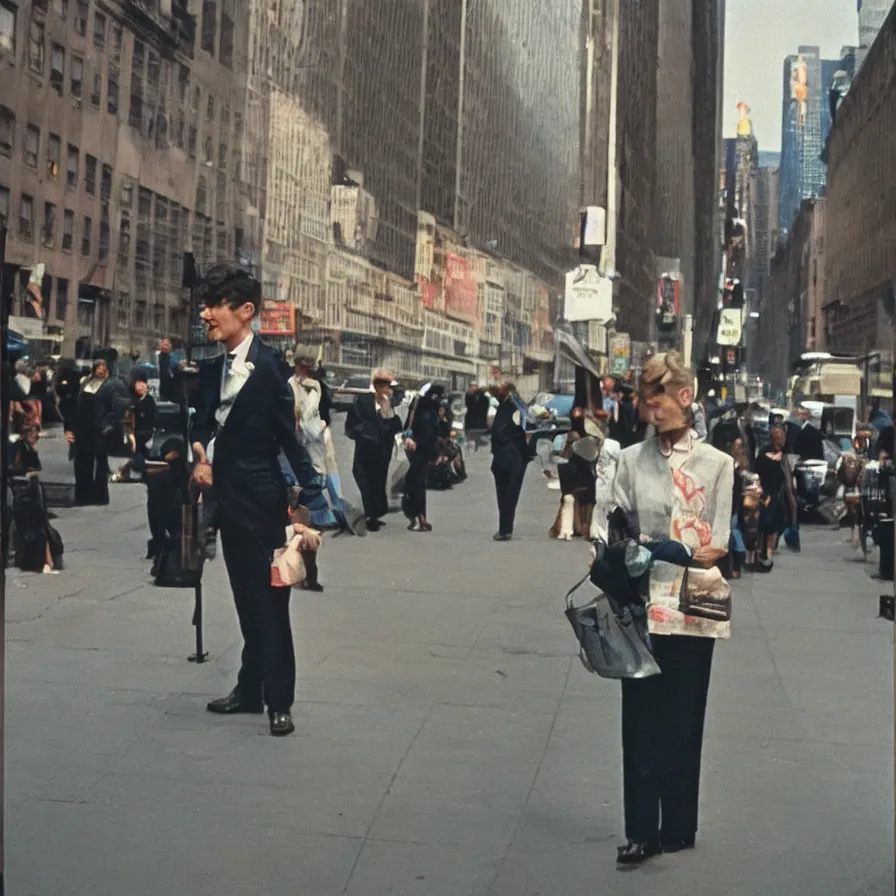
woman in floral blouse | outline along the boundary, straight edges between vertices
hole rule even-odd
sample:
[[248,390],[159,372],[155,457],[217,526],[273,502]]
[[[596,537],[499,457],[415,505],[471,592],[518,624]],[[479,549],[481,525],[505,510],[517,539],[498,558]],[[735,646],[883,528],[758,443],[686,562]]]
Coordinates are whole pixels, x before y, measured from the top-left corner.
[[657,677],[622,681],[622,697],[625,815],[627,844],[617,850],[620,864],[637,864],[661,852],[675,852],[695,846],[702,739],[714,641],[730,637],[730,621],[724,617],[690,615],[681,609],[683,596],[703,595],[724,603],[731,591],[715,564],[728,553],[732,512],[733,464],[731,457],[700,441],[692,428],[693,376],[680,362],[676,352],[655,355],[647,361],[641,377],[640,398],[658,435],[621,452],[614,487],[615,503],[627,513],[631,527],[645,542],[677,541],[693,549],[693,558],[686,578],[680,568],[657,563],[652,573],[647,614],[654,655],[663,673]]

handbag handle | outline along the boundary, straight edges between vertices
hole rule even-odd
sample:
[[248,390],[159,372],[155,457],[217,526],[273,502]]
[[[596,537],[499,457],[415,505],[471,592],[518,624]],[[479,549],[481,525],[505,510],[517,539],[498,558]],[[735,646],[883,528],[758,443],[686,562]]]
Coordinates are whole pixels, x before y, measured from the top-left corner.
[[572,597],[575,592],[590,579],[590,568],[589,572],[567,592],[565,600],[567,608],[568,609],[573,607]]

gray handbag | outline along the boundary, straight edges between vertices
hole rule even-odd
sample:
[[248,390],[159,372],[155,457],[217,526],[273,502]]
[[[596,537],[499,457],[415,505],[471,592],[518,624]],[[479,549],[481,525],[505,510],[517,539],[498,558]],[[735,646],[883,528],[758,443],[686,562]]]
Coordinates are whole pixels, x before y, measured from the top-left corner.
[[606,595],[601,593],[582,606],[575,606],[573,597],[590,578],[590,573],[567,593],[565,614],[571,625],[578,641],[580,660],[588,671],[608,679],[641,679],[661,674],[661,670],[651,652],[644,609],[636,606],[615,607]]

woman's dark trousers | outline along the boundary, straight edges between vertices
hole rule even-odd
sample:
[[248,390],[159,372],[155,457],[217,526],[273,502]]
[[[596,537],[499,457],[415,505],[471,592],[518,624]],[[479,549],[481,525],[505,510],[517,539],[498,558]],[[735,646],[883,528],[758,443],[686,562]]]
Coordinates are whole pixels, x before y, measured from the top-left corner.
[[693,842],[698,828],[699,781],[705,713],[714,643],[710,638],[653,635],[654,655],[662,670],[661,675],[639,680],[622,681],[622,708],[625,826],[627,840],[641,843],[658,836],[667,845]]

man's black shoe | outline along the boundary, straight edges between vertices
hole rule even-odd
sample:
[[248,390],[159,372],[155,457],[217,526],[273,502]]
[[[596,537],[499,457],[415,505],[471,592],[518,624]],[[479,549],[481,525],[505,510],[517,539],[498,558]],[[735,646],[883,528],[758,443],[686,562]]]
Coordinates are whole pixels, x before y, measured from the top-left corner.
[[295,731],[295,726],[289,713],[272,713],[270,720],[270,731],[271,735],[276,737],[285,736],[291,734]]
[[512,536],[509,534],[497,533],[493,536],[493,540],[497,542],[503,542],[512,540]]
[[210,701],[207,705],[207,710],[212,713],[228,715],[233,714],[260,714],[264,712],[264,706],[260,700],[256,702],[246,700],[235,688],[228,696]]
[[642,842],[629,841],[625,846],[617,847],[617,863],[621,865],[638,865],[642,863],[647,859],[662,853],[663,849],[657,838]]
[[383,526],[382,522],[378,520],[368,520],[366,527],[367,532],[376,532],[380,530]]
[[303,590],[320,593],[324,592],[324,587],[318,582],[311,582],[306,579],[300,586],[300,589]]

